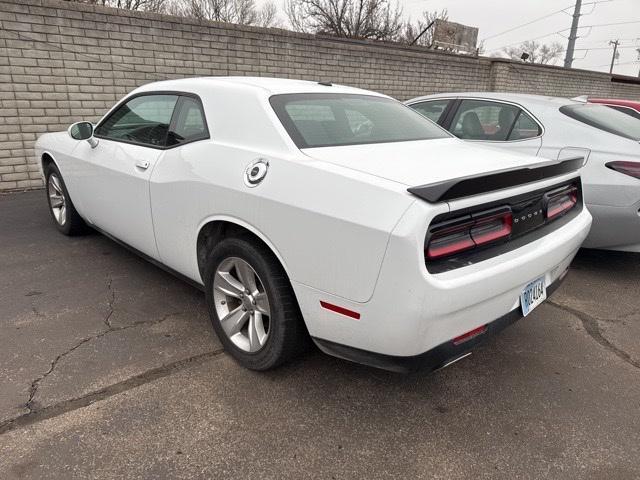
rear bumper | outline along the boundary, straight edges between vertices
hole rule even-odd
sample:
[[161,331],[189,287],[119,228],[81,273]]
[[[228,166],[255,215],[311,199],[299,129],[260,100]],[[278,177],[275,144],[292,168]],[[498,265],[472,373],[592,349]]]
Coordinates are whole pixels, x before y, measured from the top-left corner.
[[[465,356],[477,346],[523,317],[521,309],[517,308],[485,325],[486,329],[483,333],[457,345],[451,340],[443,343],[419,355],[405,357],[381,354],[352,347],[313,337],[314,342],[324,353],[350,361],[386,370],[402,373],[408,373],[419,370],[426,372],[433,371],[448,365]],[[554,282],[547,287],[547,297],[551,296],[560,285],[566,276],[568,270],[565,270]]]
[[[373,296],[368,302],[358,303],[294,282],[293,286],[310,334],[314,338],[364,351],[391,357],[414,357],[434,349],[465,333],[487,324],[519,308],[521,291],[533,280],[543,277],[548,292],[568,267],[588,233],[592,217],[585,208],[573,220],[547,235],[526,245],[493,258],[440,274],[429,274],[423,261],[418,261],[424,247],[424,232],[417,231],[417,226],[426,217],[419,204],[406,214],[391,237]],[[355,319],[321,308],[322,301],[359,313],[359,317]]]

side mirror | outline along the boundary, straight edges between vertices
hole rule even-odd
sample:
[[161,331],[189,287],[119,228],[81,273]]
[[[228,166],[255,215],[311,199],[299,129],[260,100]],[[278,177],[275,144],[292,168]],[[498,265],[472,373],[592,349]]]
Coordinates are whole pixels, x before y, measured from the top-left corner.
[[97,146],[98,142],[93,136],[94,131],[93,126],[90,122],[82,121],[84,122],[77,122],[73,124],[69,127],[68,132],[71,138],[75,140],[87,140],[93,149]]

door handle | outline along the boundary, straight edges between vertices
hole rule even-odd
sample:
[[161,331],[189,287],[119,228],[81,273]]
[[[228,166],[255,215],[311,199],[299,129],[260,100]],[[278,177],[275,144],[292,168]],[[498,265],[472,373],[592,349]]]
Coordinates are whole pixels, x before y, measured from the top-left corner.
[[144,161],[140,160],[135,163],[136,167],[142,170],[146,170],[149,166],[150,165],[149,161]]

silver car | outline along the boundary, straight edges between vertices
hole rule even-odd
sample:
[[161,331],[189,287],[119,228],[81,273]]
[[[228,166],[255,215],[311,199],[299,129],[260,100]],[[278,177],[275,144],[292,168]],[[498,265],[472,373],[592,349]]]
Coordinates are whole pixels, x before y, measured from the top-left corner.
[[561,98],[521,94],[479,92],[431,95],[412,99],[405,103],[462,139],[531,155],[560,160],[581,155],[588,160],[582,172],[585,201],[594,218],[593,228],[583,246],[590,248],[640,252],[640,120],[605,106]]

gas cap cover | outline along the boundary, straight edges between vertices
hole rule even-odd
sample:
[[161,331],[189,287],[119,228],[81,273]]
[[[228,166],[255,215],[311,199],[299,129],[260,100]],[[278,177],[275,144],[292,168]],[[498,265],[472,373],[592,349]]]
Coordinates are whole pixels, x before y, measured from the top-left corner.
[[254,187],[258,185],[263,181],[266,176],[268,170],[269,164],[267,160],[263,159],[258,159],[247,166],[245,170],[244,179],[245,184],[249,187]]

